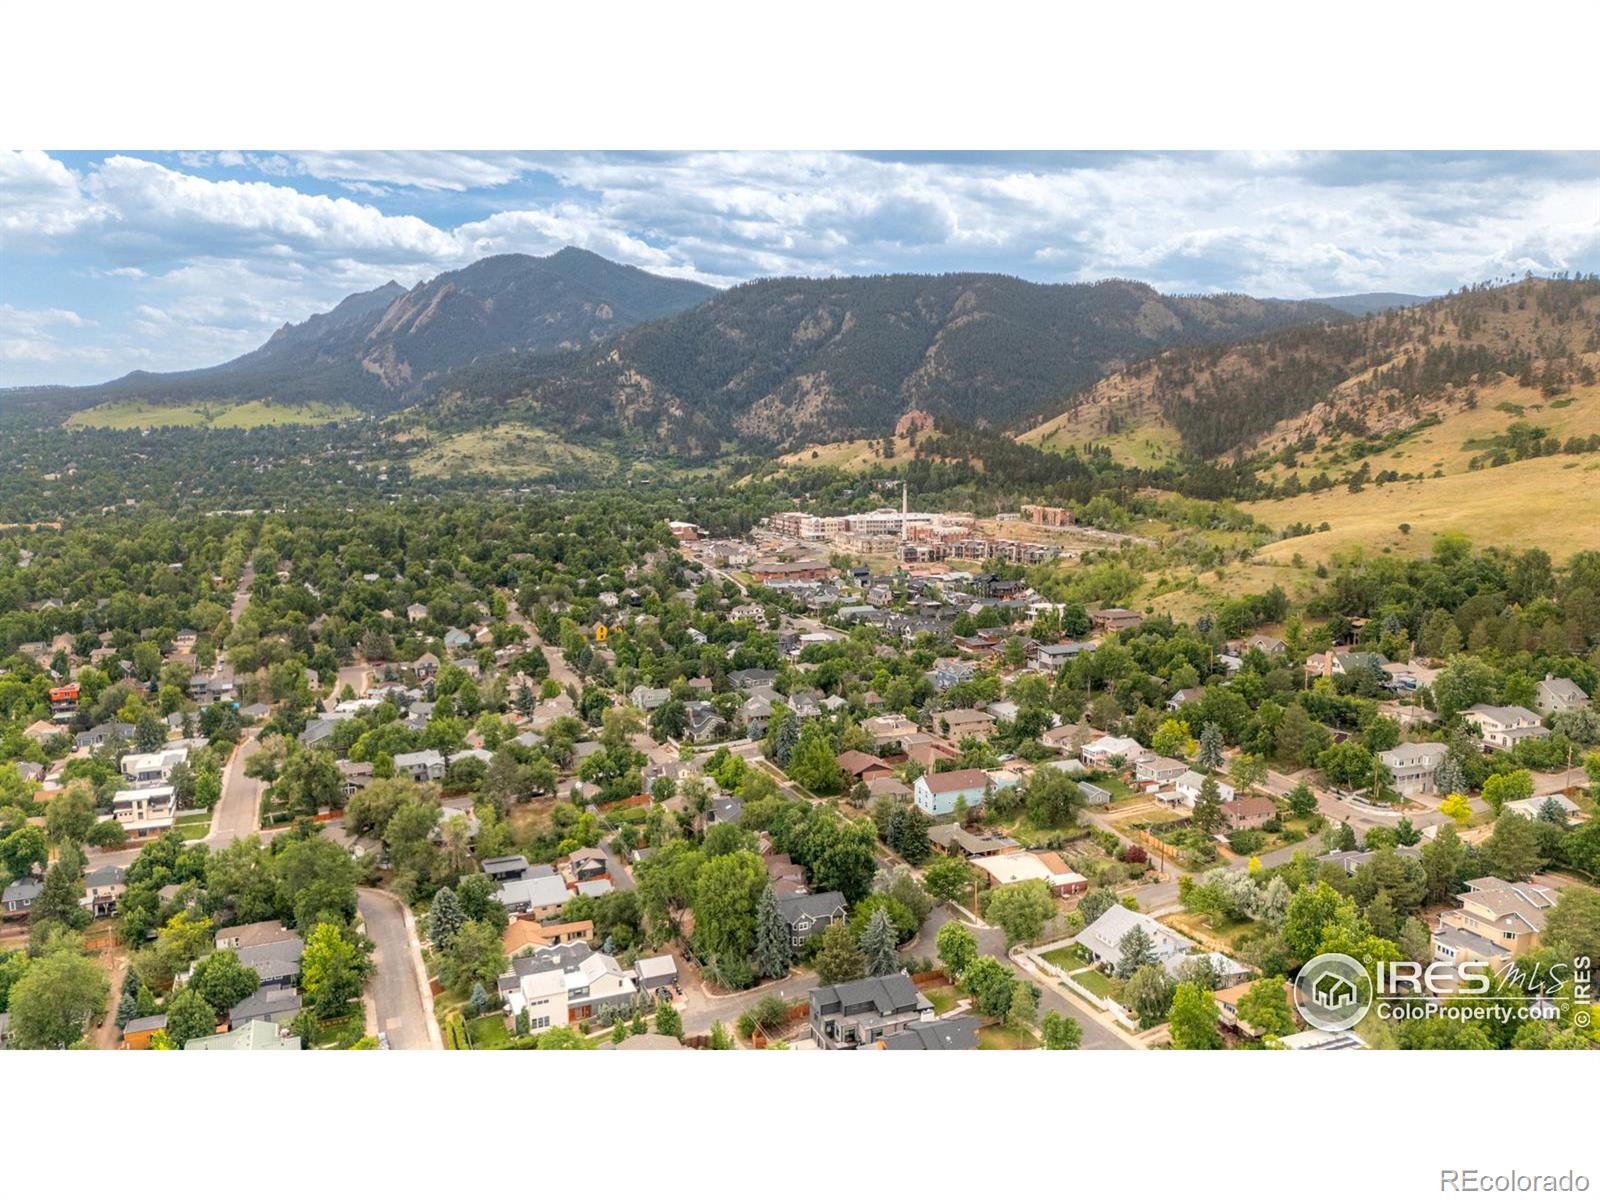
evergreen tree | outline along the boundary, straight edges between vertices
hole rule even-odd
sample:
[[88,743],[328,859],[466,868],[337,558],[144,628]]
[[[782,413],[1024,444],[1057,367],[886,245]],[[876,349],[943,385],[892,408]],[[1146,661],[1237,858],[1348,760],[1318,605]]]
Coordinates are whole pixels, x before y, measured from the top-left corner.
[[1462,765],[1458,757],[1452,753],[1444,758],[1434,772],[1434,789],[1440,795],[1465,794],[1468,790],[1468,782]]
[[79,902],[83,894],[81,877],[75,856],[64,854],[46,872],[41,888],[29,910],[30,931],[43,931],[55,925],[73,929],[82,929],[90,922],[90,914]]
[[813,962],[821,983],[825,985],[862,978],[866,973],[867,963],[858,943],[845,922],[835,922],[826,927],[821,937],[821,947]]
[[757,907],[753,962],[756,972],[763,977],[777,979],[787,975],[793,960],[789,931],[779,911],[775,892],[770,883],[763,891]]
[[457,934],[468,918],[465,909],[454,891],[447,886],[439,889],[430,905],[427,918],[428,935],[435,948],[441,950],[448,949]]
[[1219,787],[1215,779],[1208,776],[1203,783],[1193,808],[1191,820],[1193,827],[1208,837],[1219,831],[1225,823],[1225,815],[1221,808]]
[[488,994],[481,981],[475,981],[469,997],[469,1006],[475,1014],[481,1014],[488,1010],[489,1004]]
[[879,907],[871,916],[860,938],[860,949],[866,963],[867,974],[873,976],[893,974],[900,970],[900,962],[896,944],[896,932],[885,907]]
[[1142,925],[1134,925],[1123,935],[1118,944],[1120,958],[1116,971],[1119,978],[1128,979],[1142,966],[1156,962],[1152,939]]
[[1216,722],[1208,722],[1202,727],[1196,761],[1203,770],[1213,771],[1221,768],[1224,758],[1224,745],[1222,731]]
[[781,768],[787,768],[791,755],[800,735],[800,721],[793,711],[785,711],[774,731],[772,741],[772,759]]

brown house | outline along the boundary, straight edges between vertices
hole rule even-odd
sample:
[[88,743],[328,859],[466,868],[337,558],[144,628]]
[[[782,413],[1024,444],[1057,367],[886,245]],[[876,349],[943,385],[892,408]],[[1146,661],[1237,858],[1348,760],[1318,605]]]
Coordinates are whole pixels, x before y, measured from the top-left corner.
[[854,750],[848,750],[837,756],[836,761],[841,770],[854,782],[870,782],[893,774],[892,768],[885,762],[875,756]]

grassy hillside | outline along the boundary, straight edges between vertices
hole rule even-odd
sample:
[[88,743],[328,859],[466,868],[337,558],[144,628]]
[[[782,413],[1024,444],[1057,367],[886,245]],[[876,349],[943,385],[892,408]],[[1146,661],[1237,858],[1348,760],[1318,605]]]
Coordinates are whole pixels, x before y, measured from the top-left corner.
[[1383,312],[1352,323],[1305,326],[1226,345],[1189,346],[1172,349],[1113,373],[1065,399],[1055,414],[1018,437],[1049,450],[1122,435],[1125,452],[1159,453],[1177,435],[1184,451],[1197,458],[1273,454],[1343,434],[1382,434],[1401,430],[1427,417],[1469,407],[1509,381],[1548,400],[1595,383],[1600,371],[1600,280],[1532,280],[1506,287],[1473,289],[1417,307]]
[[234,404],[217,402],[164,404],[158,401],[136,400],[116,400],[71,414],[65,423],[69,427],[117,429],[125,430],[164,427],[201,427],[221,429],[247,429],[273,426],[325,424],[359,417],[357,410],[346,404],[311,403],[292,405],[257,400]]
[[407,460],[414,475],[424,478],[447,478],[459,475],[484,475],[504,480],[532,480],[581,472],[603,473],[617,468],[617,459],[598,450],[567,443],[548,431],[517,423],[506,423],[431,440],[417,434],[414,452]]

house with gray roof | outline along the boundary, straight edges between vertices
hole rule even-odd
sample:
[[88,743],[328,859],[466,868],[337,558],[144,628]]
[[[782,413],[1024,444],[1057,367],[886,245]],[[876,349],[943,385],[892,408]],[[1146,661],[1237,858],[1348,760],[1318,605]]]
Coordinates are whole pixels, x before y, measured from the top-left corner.
[[798,950],[811,938],[819,934],[831,923],[844,920],[847,912],[844,896],[836,890],[813,895],[800,894],[781,897],[777,902],[779,913],[789,931],[791,946]]
[[1548,716],[1561,712],[1587,707],[1590,698],[1583,688],[1570,679],[1547,674],[1536,686],[1535,706],[1541,714]]
[[901,972],[893,975],[872,977],[812,989],[808,995],[809,1023],[813,1040],[819,1049],[850,1050],[871,1046],[903,1031],[932,1011],[932,1003],[919,992],[907,973]]
[[880,1039],[879,1046],[885,1050],[971,1050],[977,1048],[980,1023],[977,1018],[962,1016],[930,1021],[918,1021],[907,1025],[899,1032]]

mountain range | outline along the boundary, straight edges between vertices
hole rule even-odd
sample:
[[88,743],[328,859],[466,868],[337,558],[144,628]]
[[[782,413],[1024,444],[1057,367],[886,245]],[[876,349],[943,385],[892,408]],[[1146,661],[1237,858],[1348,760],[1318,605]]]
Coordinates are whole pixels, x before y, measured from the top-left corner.
[[1344,322],[1351,318],[1330,306],[1232,295],[1168,297],[1143,284],[1118,280],[1078,285],[1041,285],[998,274],[953,274],[762,280],[734,287],[683,313],[645,324],[581,351],[557,356],[510,355],[440,377],[430,391],[439,413],[451,422],[484,423],[513,416],[573,433],[632,435],[693,458],[713,454],[726,443],[775,448],[890,433],[904,414],[917,410],[962,424],[1004,428],[1114,369],[1168,347],[1244,337],[1309,322]]
[[1309,301],[1258,299],[1241,295],[1167,296],[1142,283],[1038,284],[995,273],[763,279],[724,290],[652,274],[570,247],[547,257],[507,255],[488,258],[406,289],[392,281],[297,324],[286,324],[256,350],[212,368],[165,374],[137,372],[95,387],[12,390],[6,405],[69,413],[119,399],[144,403],[325,402],[378,413],[410,408],[420,423],[460,430],[517,419],[573,439],[619,438],[705,459],[731,446],[785,450],[816,442],[887,435],[909,411],[954,424],[1005,429],[1033,424],[1094,383],[1163,352],[1227,344],[1304,327],[1310,335],[1419,298],[1387,293]]

